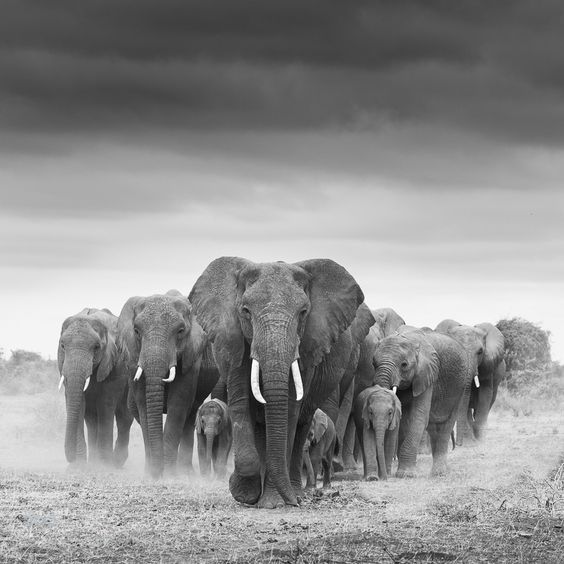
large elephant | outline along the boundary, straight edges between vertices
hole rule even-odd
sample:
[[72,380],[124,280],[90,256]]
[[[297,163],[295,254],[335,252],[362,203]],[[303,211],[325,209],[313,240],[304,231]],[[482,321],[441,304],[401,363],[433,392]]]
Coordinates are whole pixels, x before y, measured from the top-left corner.
[[292,264],[281,262],[257,264],[239,257],[223,257],[213,261],[198,279],[190,295],[197,317],[213,342],[214,355],[227,389],[228,404],[234,428],[234,471],[229,480],[231,494],[238,501],[270,508],[282,504],[297,505],[302,486],[301,479],[302,452],[314,412],[339,384],[355,344],[349,328],[363,299],[363,293],[354,279],[343,267],[328,259],[314,259]]
[[404,319],[392,308],[379,308],[370,311],[373,319],[369,332],[359,346],[359,351],[356,363],[352,369],[352,393],[345,398],[349,401],[340,401],[339,412],[336,428],[338,441],[341,446],[340,453],[343,469],[353,469],[356,465],[354,451],[356,432],[356,427],[352,412],[353,403],[362,391],[374,384],[374,373],[373,360],[374,352],[379,341],[385,337],[393,334],[401,327],[405,325]]
[[391,472],[392,460],[396,450],[401,416],[401,402],[393,391],[376,385],[367,388],[361,392],[355,400],[353,412],[358,438],[362,449],[364,472],[364,478],[368,481],[381,479],[386,480]]
[[[129,406],[141,425],[145,447],[146,469],[156,479],[165,471],[171,474],[175,472],[180,446],[182,459],[191,466],[195,412],[203,399],[212,389],[219,375],[217,371],[207,372],[205,379],[200,376],[202,361],[207,345],[207,336],[195,317],[188,299],[174,289],[164,294],[130,298],[123,307],[118,322],[119,347],[127,366],[130,381]],[[163,413],[168,414],[163,432]],[[182,446],[186,446],[190,452],[182,454]]]
[[416,458],[423,433],[426,428],[430,436],[433,459],[432,475],[443,475],[446,471],[446,459],[450,434],[456,420],[458,406],[466,384],[472,376],[469,370],[467,355],[462,346],[451,337],[429,330],[421,330],[404,326],[399,333],[386,337],[377,344],[374,354],[375,383],[387,389],[396,389],[403,408],[398,441],[398,468],[396,476],[406,477],[415,475]]
[[499,384],[505,376],[505,362],[504,358],[505,346],[503,334],[493,325],[489,323],[481,323],[475,326],[463,325],[451,319],[445,319],[437,325],[436,331],[449,335],[460,343],[466,350],[472,373],[474,377],[467,385],[460,406],[457,424],[456,443],[461,446],[465,438],[483,439],[489,413],[495,401]]
[[[60,386],[64,383],[67,415],[65,437],[65,455],[69,463],[85,461],[98,461],[108,464],[112,462],[120,468],[128,457],[129,433],[133,418],[127,408],[127,375],[116,351],[117,319],[110,311],[87,308],[63,321],[58,350],[58,365],[61,376]],[[113,436],[114,416],[117,424],[117,440],[113,451]],[[84,434],[84,421],[88,430],[88,454]]]

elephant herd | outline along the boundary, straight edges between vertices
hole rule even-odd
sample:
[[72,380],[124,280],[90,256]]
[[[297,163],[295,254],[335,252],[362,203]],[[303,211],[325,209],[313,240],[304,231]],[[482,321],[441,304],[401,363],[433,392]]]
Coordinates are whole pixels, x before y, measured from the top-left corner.
[[[226,475],[227,455],[232,448],[234,469],[229,478],[229,490],[237,502],[267,508],[298,504],[303,494],[303,469],[305,464],[308,486],[314,486],[322,465],[325,485],[330,483],[333,462],[344,468],[355,466],[355,450],[362,455],[366,480],[384,479],[391,473],[392,459],[397,456],[396,477],[414,476],[419,445],[426,430],[430,438],[434,475],[445,474],[449,440],[456,422],[457,444],[468,438],[481,439],[504,369],[504,337],[491,323],[468,327],[452,320],[442,321],[435,329],[410,327],[392,308],[368,309],[360,286],[346,269],[330,259],[313,259],[291,264],[283,262],[255,263],[239,257],[222,257],[211,262],[195,283],[188,297],[176,291],[128,299],[117,318],[109,310],[85,309],[63,321],[57,358],[67,407],[65,454],[70,464],[94,461],[121,466],[128,456],[129,431],[134,418],[141,425],[145,449],[146,472],[153,477],[191,471],[194,437],[197,436],[200,472],[208,474],[212,464],[218,477]],[[113,446],[114,417],[118,436]]]

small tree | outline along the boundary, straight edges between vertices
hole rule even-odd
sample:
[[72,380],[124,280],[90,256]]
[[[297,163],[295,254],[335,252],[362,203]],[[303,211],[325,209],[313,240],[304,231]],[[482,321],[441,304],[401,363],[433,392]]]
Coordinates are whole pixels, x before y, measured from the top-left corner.
[[537,325],[521,318],[501,319],[496,326],[504,336],[506,353],[505,358],[507,369],[510,372],[516,370],[542,370],[547,368],[551,363],[550,345],[549,340],[550,336],[550,332],[544,330]]
[[34,362],[41,361],[42,359],[41,355],[35,352],[25,350],[21,349],[11,350],[11,355],[10,362],[15,365],[20,365],[29,362]]

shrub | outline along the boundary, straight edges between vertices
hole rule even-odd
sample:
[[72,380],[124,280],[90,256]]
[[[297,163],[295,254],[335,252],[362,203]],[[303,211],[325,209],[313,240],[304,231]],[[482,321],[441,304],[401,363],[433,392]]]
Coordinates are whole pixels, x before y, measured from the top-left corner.
[[40,355],[34,352],[20,350],[12,351],[12,355],[8,361],[0,357],[0,393],[12,395],[18,394],[37,393],[56,388],[59,377],[57,365],[56,361],[43,359]]

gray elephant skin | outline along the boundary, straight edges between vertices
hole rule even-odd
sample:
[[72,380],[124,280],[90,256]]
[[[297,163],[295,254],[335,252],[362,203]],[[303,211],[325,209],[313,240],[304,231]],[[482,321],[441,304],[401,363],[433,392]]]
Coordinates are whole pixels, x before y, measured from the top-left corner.
[[335,427],[333,422],[326,413],[320,409],[316,409],[304,447],[304,461],[307,476],[306,487],[315,489],[317,484],[317,478],[323,468],[323,488],[331,487],[331,476],[333,469],[332,465],[336,439]]
[[233,429],[234,471],[229,480],[230,491],[237,501],[271,509],[284,504],[297,505],[302,490],[301,473],[303,449],[314,412],[338,386],[355,345],[350,328],[364,296],[356,281],[343,267],[328,259],[314,259],[292,264],[282,262],[256,263],[237,257],[223,257],[213,261],[198,279],[189,297],[199,321],[212,340],[214,353],[225,387]]
[[200,472],[204,476],[211,475],[212,463],[215,476],[222,479],[226,474],[228,457],[232,444],[232,426],[227,405],[219,399],[212,399],[203,403],[197,410],[195,424]]
[[374,352],[375,383],[387,389],[397,388],[397,394],[402,406],[402,416],[400,424],[398,442],[398,464],[397,477],[415,476],[416,459],[423,432],[427,429],[430,437],[433,460],[432,475],[444,475],[447,470],[446,462],[449,438],[457,416],[459,403],[465,387],[472,376],[470,371],[466,352],[460,344],[450,337],[428,329],[424,330],[403,326],[400,331],[379,341]]
[[[195,413],[204,398],[210,393],[220,374],[213,367],[211,351],[206,351],[207,337],[194,314],[189,300],[178,291],[172,290],[164,294],[157,294],[146,297],[133,297],[127,300],[121,311],[118,322],[119,347],[127,366],[129,381],[129,394],[128,405],[141,426],[145,447],[146,469],[153,478],[159,478],[163,473],[174,474],[179,456],[187,471],[191,469]],[[163,431],[163,413],[167,414]]]
[[[67,461],[71,463],[99,461],[106,464],[112,463],[121,468],[128,456],[129,433],[133,418],[127,408],[127,374],[116,350],[117,318],[108,310],[87,308],[63,321],[58,348],[58,366],[65,389],[66,412],[65,453]],[[117,424],[117,440],[113,450],[114,416]],[[84,434],[84,421],[88,431],[88,453]]]
[[456,443],[461,446],[465,439],[483,439],[490,410],[495,401],[499,384],[505,378],[505,344],[503,334],[492,323],[481,323],[475,326],[463,325],[451,319],[445,319],[438,324],[436,331],[449,335],[460,343],[466,349],[471,372],[476,378],[471,379],[466,388],[460,406],[457,422]]
[[392,461],[397,447],[399,428],[401,416],[401,402],[394,392],[376,385],[363,390],[355,400],[353,412],[358,437],[363,455],[364,479],[368,481],[381,479],[386,481],[391,472]]

